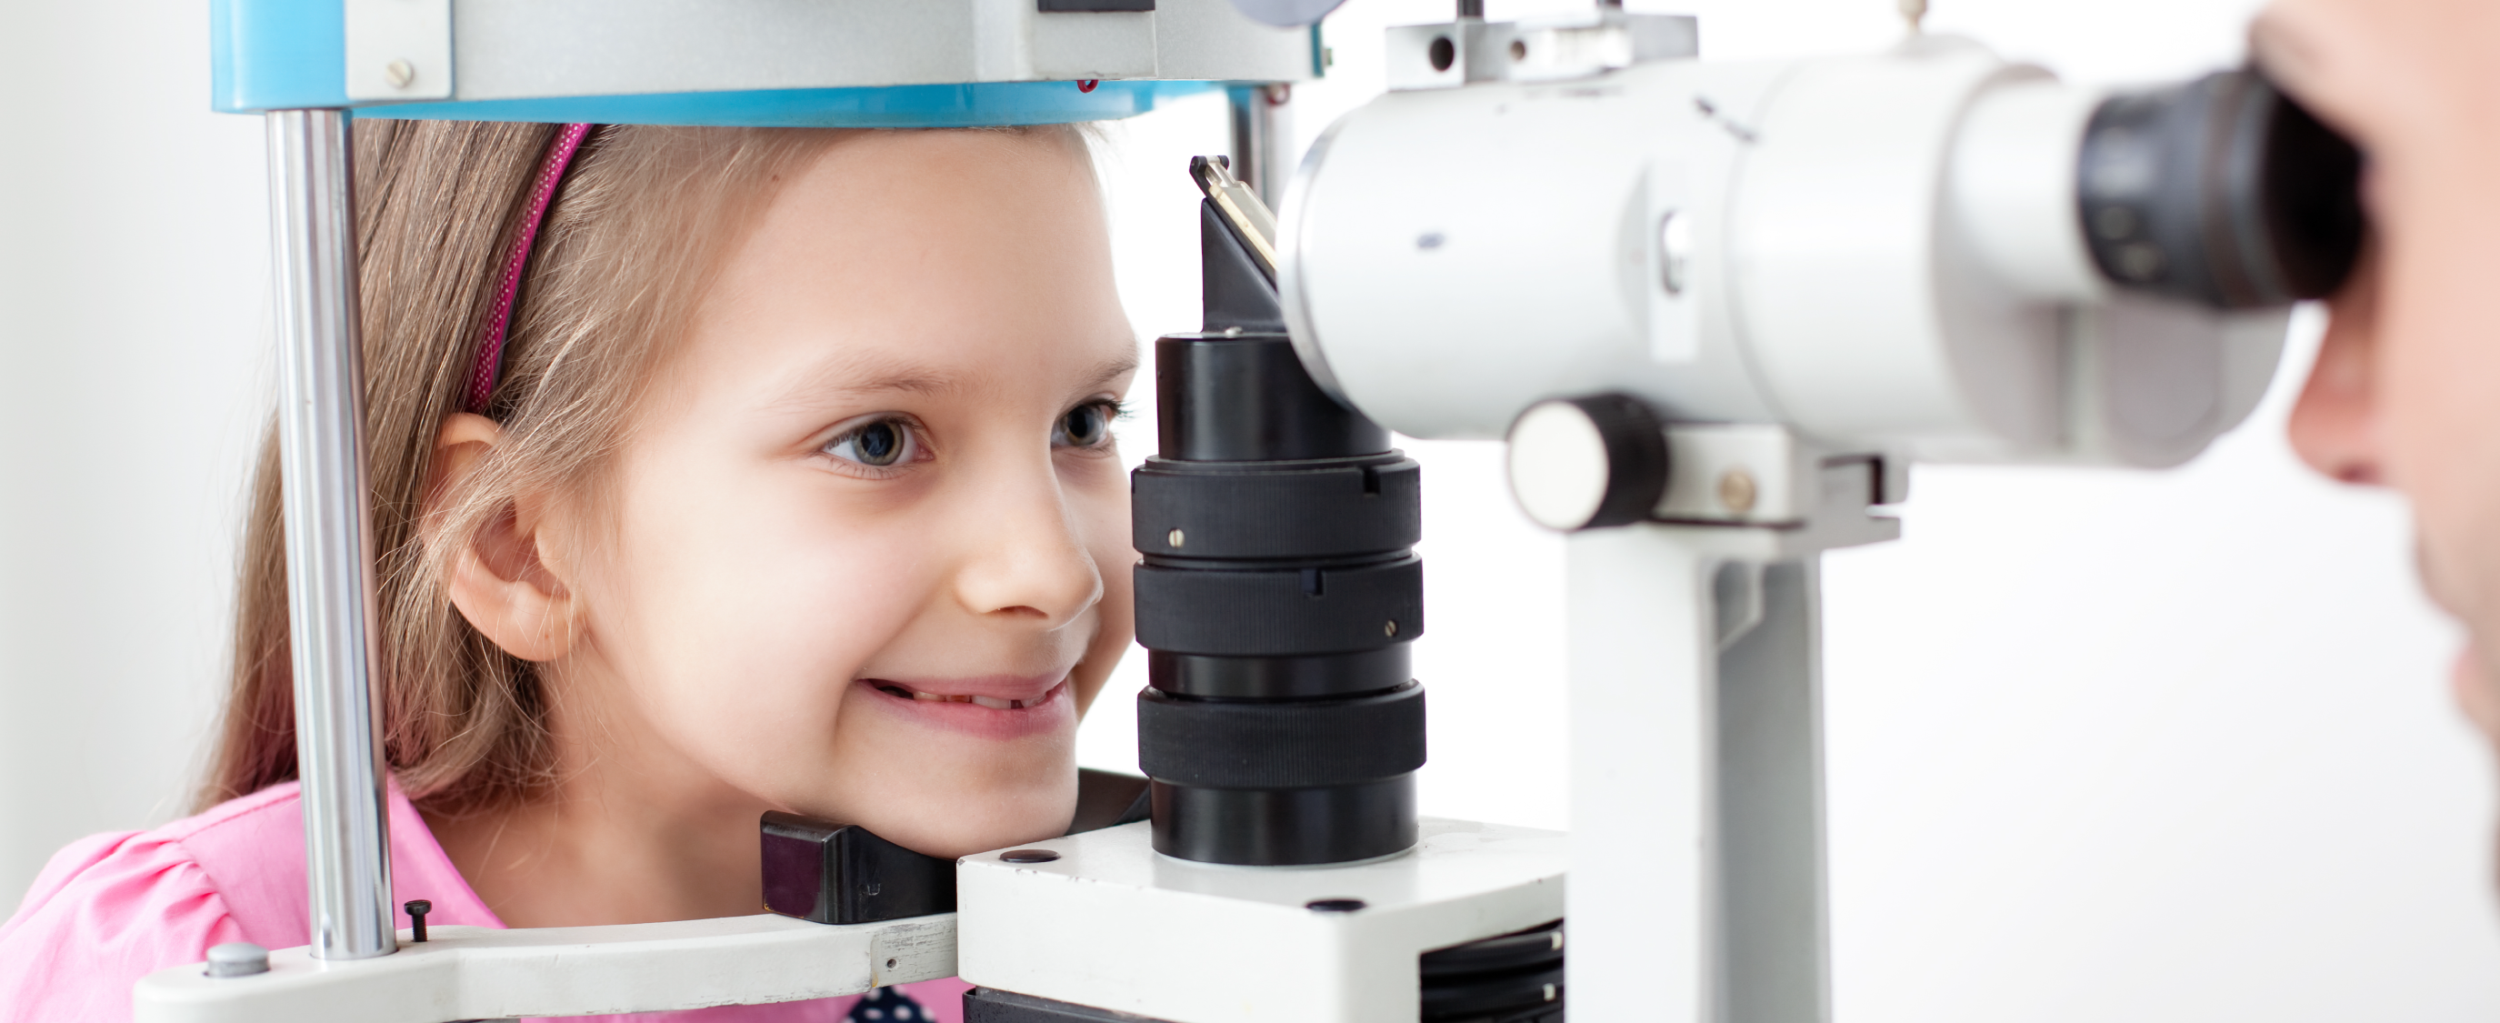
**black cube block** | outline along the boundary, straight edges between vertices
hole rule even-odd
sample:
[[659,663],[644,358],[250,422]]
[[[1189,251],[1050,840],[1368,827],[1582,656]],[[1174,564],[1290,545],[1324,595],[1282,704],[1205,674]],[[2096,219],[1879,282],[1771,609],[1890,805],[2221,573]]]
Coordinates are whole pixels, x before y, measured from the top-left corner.
[[763,883],[766,907],[775,913],[827,924],[859,924],[955,911],[956,907],[955,861],[923,855],[885,840],[857,825],[842,825],[788,813],[767,812],[761,820]]

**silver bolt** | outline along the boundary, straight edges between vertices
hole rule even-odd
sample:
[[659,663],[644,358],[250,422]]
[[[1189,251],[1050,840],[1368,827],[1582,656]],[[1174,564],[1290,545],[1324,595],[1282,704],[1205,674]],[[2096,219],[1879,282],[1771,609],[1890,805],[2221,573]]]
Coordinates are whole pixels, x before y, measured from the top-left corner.
[[1226,337],[1239,337],[1243,332],[1242,328],[1238,326],[1227,326],[1223,332]]
[[1185,543],[1185,536],[1182,529],[1174,528],[1167,534],[1167,542],[1170,547],[1177,548],[1183,547]]
[[1731,512],[1741,515],[1751,512],[1758,498],[1758,486],[1755,479],[1743,467],[1727,471],[1719,480],[1718,495],[1722,504]]
[[205,974],[214,978],[227,978],[254,975],[269,972],[268,950],[256,944],[245,942],[231,942],[217,945],[208,950]]
[[386,79],[393,88],[406,89],[415,81],[416,70],[411,63],[403,59],[394,59],[385,66],[384,71]]
[[1898,7],[1901,14],[1907,22],[1910,31],[1915,34],[1922,31],[1923,19],[1928,12],[1928,0],[1899,0]]
[[1394,620],[1384,621],[1384,636],[1391,637],[1395,637],[1398,631],[1397,624]]

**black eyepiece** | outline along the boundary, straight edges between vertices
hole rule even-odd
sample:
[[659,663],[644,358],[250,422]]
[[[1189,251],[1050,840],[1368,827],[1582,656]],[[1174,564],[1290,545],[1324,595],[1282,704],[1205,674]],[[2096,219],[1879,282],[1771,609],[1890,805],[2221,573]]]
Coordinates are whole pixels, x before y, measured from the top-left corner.
[[2329,295],[2344,282],[2357,258],[2365,228],[2358,190],[2361,156],[2354,147],[2254,71],[2232,71],[2149,92],[2112,96],[2094,112],[2080,150],[2078,210],[2087,244],[2101,273],[2124,288],[2230,308],[2260,307]]

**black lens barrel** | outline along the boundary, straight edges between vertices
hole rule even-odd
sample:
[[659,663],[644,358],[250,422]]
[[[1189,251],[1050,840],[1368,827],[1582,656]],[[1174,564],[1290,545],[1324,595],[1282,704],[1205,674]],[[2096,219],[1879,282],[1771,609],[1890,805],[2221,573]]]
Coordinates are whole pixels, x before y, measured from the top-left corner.
[[2262,307],[2329,295],[2342,284],[2357,259],[2365,226],[2357,189],[2362,159],[2355,148],[2254,71],[2232,71],[2149,92],[2115,96],[2103,102],[2089,122],[2078,160],[2078,213],[2091,256],[2105,277],[2120,287],[2227,309]]
[[1140,767],[1153,781],[1155,847],[1166,854],[1202,861],[1268,865],[1343,862],[1399,852],[1416,841],[1413,773],[1424,761],[1424,691],[1410,679],[1408,645],[1422,632],[1421,565],[1410,549],[1421,538],[1418,465],[1389,448],[1388,433],[1319,391],[1281,333],[1227,331],[1163,337],[1155,345],[1162,451],[1132,475],[1134,543],[1145,558],[1135,570],[1139,641],[1149,649],[1151,688],[1139,700]]

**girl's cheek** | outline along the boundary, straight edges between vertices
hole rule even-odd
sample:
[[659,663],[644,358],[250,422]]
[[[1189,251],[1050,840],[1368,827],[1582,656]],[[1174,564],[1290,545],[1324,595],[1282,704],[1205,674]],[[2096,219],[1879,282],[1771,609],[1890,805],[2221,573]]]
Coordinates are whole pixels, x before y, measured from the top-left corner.
[[724,513],[700,536],[679,536],[670,544],[668,582],[648,592],[649,613],[638,616],[669,638],[662,643],[660,728],[685,731],[680,740],[736,774],[749,775],[777,763],[795,767],[821,765],[829,755],[838,712],[860,668],[909,623],[916,604],[907,597],[917,570],[907,537],[857,521],[836,529]]

